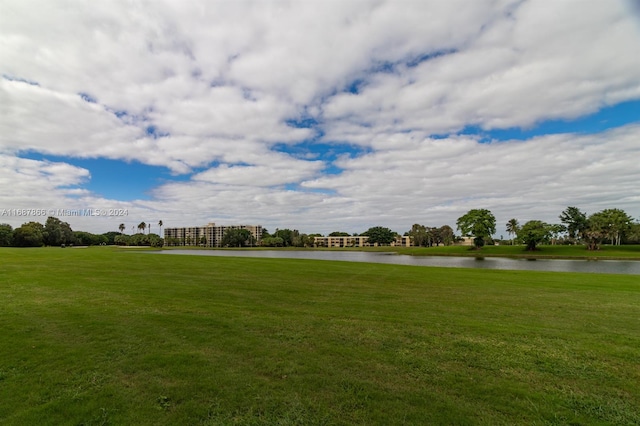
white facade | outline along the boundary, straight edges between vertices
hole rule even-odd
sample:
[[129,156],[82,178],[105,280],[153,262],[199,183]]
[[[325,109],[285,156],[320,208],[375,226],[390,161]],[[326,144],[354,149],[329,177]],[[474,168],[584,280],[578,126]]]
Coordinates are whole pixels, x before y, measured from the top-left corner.
[[220,247],[225,232],[229,229],[245,229],[249,231],[253,237],[256,245],[259,245],[262,235],[262,225],[240,225],[218,226],[214,223],[210,223],[204,226],[198,227],[165,228],[164,233],[164,238],[165,246],[193,246],[216,247]]
[[[326,237],[314,237],[314,244],[319,247],[362,247],[377,246],[377,244],[371,244],[368,242],[369,236],[328,236]],[[402,246],[409,247],[413,245],[411,237],[407,236],[398,236],[389,246]]]

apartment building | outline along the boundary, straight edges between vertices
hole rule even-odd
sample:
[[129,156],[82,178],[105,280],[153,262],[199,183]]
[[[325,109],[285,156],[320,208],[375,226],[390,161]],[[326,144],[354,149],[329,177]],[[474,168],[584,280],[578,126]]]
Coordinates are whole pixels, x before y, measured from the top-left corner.
[[220,247],[225,232],[230,229],[245,229],[249,231],[253,237],[256,245],[259,245],[262,235],[262,225],[237,225],[219,226],[214,223],[210,223],[204,226],[196,227],[165,228],[164,233],[164,237],[165,245],[170,246],[193,246],[216,247]]
[[[368,242],[369,236],[329,236],[327,237],[314,237],[314,244],[319,247],[364,247],[375,246],[378,244],[371,244]],[[412,238],[408,236],[398,236],[389,246],[403,246],[408,247],[413,246]]]

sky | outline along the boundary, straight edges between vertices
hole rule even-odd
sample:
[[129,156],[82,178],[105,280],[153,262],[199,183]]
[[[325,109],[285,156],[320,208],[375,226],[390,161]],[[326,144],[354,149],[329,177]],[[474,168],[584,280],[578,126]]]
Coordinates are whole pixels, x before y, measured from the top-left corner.
[[51,212],[77,230],[99,233],[117,230],[122,222],[129,233],[143,220],[157,233],[160,219],[166,227],[247,224],[261,224],[270,231],[289,227],[307,233],[362,232],[375,225],[403,233],[415,223],[431,226],[451,225],[470,209],[490,209],[497,219],[497,237],[508,238],[504,227],[510,218],[558,223],[561,211],[573,205],[590,214],[606,208],[619,208],[640,219],[640,3],[635,0],[471,0],[147,1],[0,0],[0,222],[17,227],[31,219],[43,223]]

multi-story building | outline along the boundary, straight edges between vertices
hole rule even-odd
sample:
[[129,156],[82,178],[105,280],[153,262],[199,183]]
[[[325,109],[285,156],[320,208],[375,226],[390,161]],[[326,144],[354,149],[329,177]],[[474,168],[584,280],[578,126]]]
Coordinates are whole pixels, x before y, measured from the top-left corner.
[[[377,245],[368,243],[369,236],[329,236],[327,237],[314,237],[314,245],[321,247],[365,247]],[[413,245],[411,237],[407,236],[397,236],[395,241],[391,242],[390,246],[404,246],[409,247]]]
[[193,246],[216,247],[220,247],[225,232],[230,229],[245,229],[250,232],[256,245],[259,245],[262,235],[262,225],[240,225],[218,226],[214,223],[210,223],[204,226],[198,227],[165,228],[164,233],[164,237],[165,245],[170,246]]

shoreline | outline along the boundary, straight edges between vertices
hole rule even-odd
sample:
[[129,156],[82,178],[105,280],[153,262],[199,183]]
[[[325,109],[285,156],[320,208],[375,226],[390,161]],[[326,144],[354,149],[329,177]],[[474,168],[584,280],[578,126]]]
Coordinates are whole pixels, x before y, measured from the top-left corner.
[[[597,261],[607,260],[626,261],[640,261],[640,253],[636,256],[610,255],[604,255],[597,253],[590,253],[582,255],[561,254],[527,253],[495,253],[479,251],[457,251],[449,253],[437,252],[426,252],[431,248],[418,248],[376,247],[375,249],[367,248],[331,248],[275,247],[254,247],[232,248],[220,248],[177,246],[170,247],[162,247],[161,250],[195,250],[250,251],[262,251],[266,250],[283,251],[319,251],[370,252],[385,252],[389,254],[414,256],[419,257],[442,257],[501,258],[535,260],[574,260]],[[424,249],[424,253],[409,252],[417,249]]]

